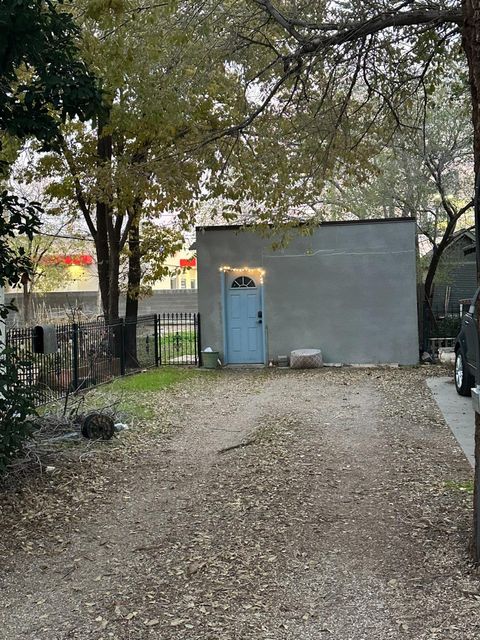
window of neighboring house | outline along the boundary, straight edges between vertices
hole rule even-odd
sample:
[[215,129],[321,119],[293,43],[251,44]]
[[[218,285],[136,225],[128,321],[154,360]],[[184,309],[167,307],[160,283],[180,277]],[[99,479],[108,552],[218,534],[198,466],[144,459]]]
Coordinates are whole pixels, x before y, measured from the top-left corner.
[[181,289],[186,289],[187,283],[186,284],[186,280],[187,279],[183,278],[181,280]]
[[196,280],[194,279],[192,279],[190,283],[190,287],[191,289],[195,289],[196,287]]

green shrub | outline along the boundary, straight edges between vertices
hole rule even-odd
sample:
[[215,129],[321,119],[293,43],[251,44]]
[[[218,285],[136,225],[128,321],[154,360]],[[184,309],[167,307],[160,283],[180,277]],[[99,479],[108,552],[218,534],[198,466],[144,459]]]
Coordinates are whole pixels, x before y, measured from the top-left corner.
[[458,335],[461,325],[462,319],[458,316],[448,316],[440,319],[437,319],[435,323],[432,320],[431,327],[430,337],[455,337]]
[[19,373],[24,363],[10,351],[4,349],[0,354],[0,474],[4,472],[9,462],[14,458],[21,454],[23,446],[27,438],[33,433],[33,419],[36,414],[34,405],[35,395],[33,389],[25,385],[20,378]]

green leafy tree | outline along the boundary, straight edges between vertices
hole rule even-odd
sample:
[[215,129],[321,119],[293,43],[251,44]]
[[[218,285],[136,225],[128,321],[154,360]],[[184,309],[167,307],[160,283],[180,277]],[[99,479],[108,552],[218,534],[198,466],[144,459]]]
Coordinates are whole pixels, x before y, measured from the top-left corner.
[[[60,123],[72,117],[85,120],[94,116],[101,108],[101,98],[95,79],[78,55],[78,28],[73,22],[71,14],[63,10],[65,3],[51,0],[7,0],[0,5],[0,150],[2,154],[0,166],[4,180],[8,175],[11,161],[23,140],[32,136],[46,149],[56,144]],[[5,189],[0,196],[0,208],[2,216],[2,225],[0,240],[3,244],[0,261],[0,286],[17,283],[28,266],[25,254],[21,248],[17,252],[9,240],[20,233],[32,239],[40,224],[39,213],[41,209],[37,203],[27,205],[24,199],[12,194]]]
[[[218,5],[219,18],[189,2],[169,2],[152,8],[134,0],[113,3],[85,1],[77,4],[84,42],[83,57],[101,79],[108,99],[108,109],[96,130],[73,122],[61,129],[59,152],[44,154],[36,166],[36,177],[50,178],[49,192],[70,205],[75,202],[95,243],[104,316],[109,322],[118,319],[122,253],[129,259],[126,316],[134,319],[138,309],[137,292],[142,290],[142,237],[161,227],[162,214],[167,211],[177,212],[176,231],[189,227],[200,202],[207,197],[220,203],[219,215],[228,221],[249,211],[248,218],[259,223],[284,222],[295,224],[306,215],[305,198],[307,193],[313,201],[325,184],[326,172],[318,171],[317,155],[330,143],[326,134],[337,124],[334,115],[314,132],[306,128],[315,108],[313,99],[301,112],[293,102],[282,107],[285,119],[274,109],[251,121],[251,132],[236,125],[247,113],[252,101],[261,107],[262,95],[271,79],[256,81],[255,72],[248,72],[249,54],[242,39],[235,57],[230,56],[232,17],[227,6]],[[344,163],[361,154],[372,155],[372,146],[367,142],[353,153],[344,142]],[[343,140],[350,140],[352,123],[343,128]],[[287,91],[295,90],[295,77],[291,74]],[[261,53],[260,66],[270,54],[269,50]],[[314,94],[320,97],[321,87]]]
[[[226,73],[224,65],[210,66],[205,53],[206,35],[195,31],[196,23],[185,14],[183,2],[163,3],[152,9],[134,1],[113,3],[85,1],[77,4],[78,22],[83,31],[83,58],[101,79],[109,106],[95,129],[77,122],[62,126],[58,139],[59,148],[41,157],[35,168],[36,177],[50,177],[48,192],[66,203],[75,203],[95,243],[101,296],[105,318],[112,322],[118,319],[122,253],[129,259],[126,317],[136,318],[138,293],[142,287],[142,238],[146,233],[158,235],[167,257],[167,240],[161,218],[164,211],[178,211],[176,230],[184,229],[193,218],[195,201],[200,197],[207,181],[212,182],[221,170],[223,154],[211,145],[198,145],[206,132],[232,123],[237,114],[234,75]],[[178,240],[173,233],[172,251]],[[202,66],[194,66],[201,58]]]
[[[3,179],[7,176],[15,145],[9,141],[17,140],[17,148],[26,137],[33,136],[46,148],[51,147],[57,135],[59,123],[70,117],[89,118],[100,108],[101,98],[94,79],[78,55],[77,42],[78,30],[62,3],[48,0],[6,0],[0,4],[0,111],[1,167]],[[1,348],[0,401],[0,472],[4,469],[10,458],[17,454],[31,427],[29,417],[33,410],[31,390],[24,388],[19,377],[20,364],[12,354]],[[30,263],[22,247],[16,248],[11,241],[20,234],[32,239],[40,224],[40,206],[36,203],[30,203],[4,189],[0,194],[0,287],[17,284],[22,276],[30,267]],[[8,307],[1,303],[0,315],[3,319],[8,312]]]
[[63,122],[72,117],[88,120],[96,116],[100,106],[98,89],[94,77],[78,54],[78,38],[79,32],[70,12],[63,10],[70,4],[61,0],[4,0],[0,7],[0,120],[1,131],[21,140],[31,135],[47,146],[55,144],[59,121]]
[[445,251],[455,238],[455,232],[460,225],[467,226],[473,222],[473,168],[471,147],[472,137],[472,127],[468,117],[469,107],[458,95],[458,86],[449,87],[446,83],[429,98],[422,128],[405,128],[397,131],[388,147],[384,148],[371,162],[369,179],[363,182],[335,180],[323,201],[324,206],[337,217],[354,214],[360,218],[408,216],[416,218],[419,242],[426,240],[429,251],[421,266],[425,271],[424,301],[427,307],[431,306],[434,284],[438,269]]

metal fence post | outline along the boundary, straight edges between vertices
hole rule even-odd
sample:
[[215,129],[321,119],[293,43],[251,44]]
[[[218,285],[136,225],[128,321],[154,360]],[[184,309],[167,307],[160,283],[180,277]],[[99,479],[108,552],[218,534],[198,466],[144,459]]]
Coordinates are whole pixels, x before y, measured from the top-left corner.
[[155,362],[155,366],[158,367],[160,362],[159,336],[159,329],[158,324],[159,320],[157,314],[154,314],[154,346]]
[[73,323],[72,325],[72,390],[75,391],[78,389],[79,385],[79,328],[77,323]]
[[117,327],[119,332],[118,341],[120,354],[120,375],[125,377],[126,371],[126,356],[125,333],[125,321],[122,317],[121,319],[119,319]]
[[200,367],[201,365],[201,330],[200,315],[198,312],[196,315],[197,341],[197,366]]

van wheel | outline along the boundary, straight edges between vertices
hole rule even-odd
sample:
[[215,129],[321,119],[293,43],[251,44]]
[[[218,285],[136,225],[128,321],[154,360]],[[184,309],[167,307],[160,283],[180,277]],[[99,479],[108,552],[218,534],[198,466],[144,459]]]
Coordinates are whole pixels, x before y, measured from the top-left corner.
[[455,372],[454,377],[456,390],[459,395],[464,396],[471,396],[471,389],[474,385],[474,378],[468,370],[462,351],[458,350],[456,354],[455,363]]

